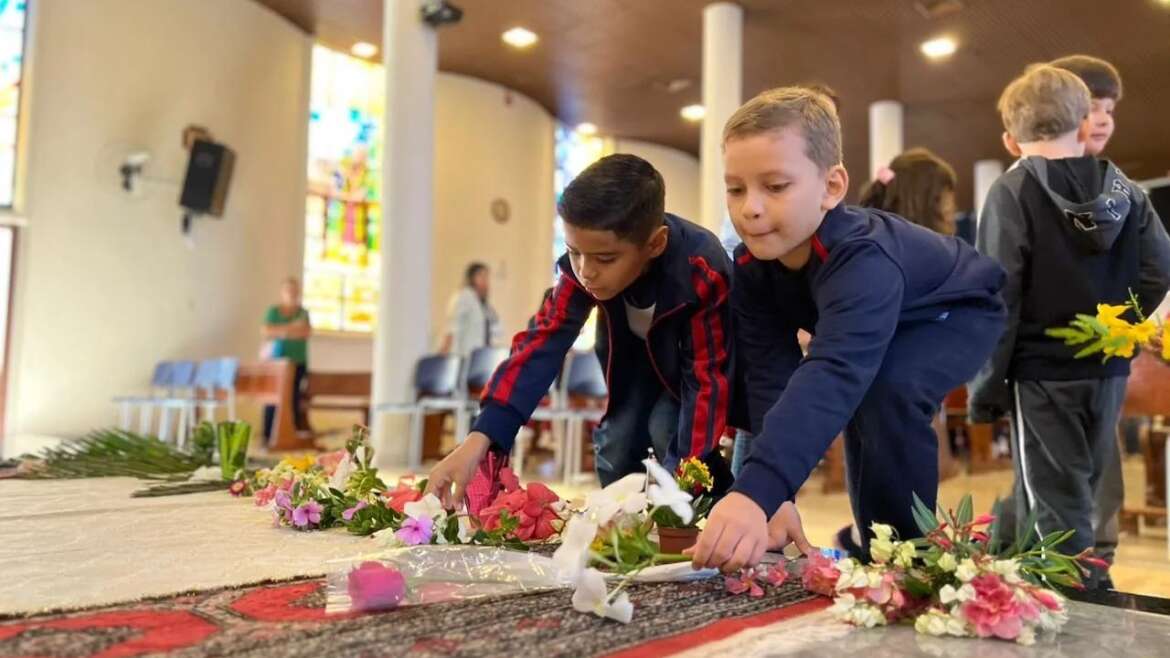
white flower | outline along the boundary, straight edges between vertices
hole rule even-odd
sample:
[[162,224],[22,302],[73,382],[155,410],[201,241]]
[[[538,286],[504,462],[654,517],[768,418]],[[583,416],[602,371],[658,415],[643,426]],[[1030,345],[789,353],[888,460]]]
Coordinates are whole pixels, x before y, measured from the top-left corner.
[[[358,446],[353,454],[353,461],[359,464],[366,464],[366,447],[363,445]],[[346,461],[351,461],[347,459]]]
[[562,577],[568,580],[576,580],[587,563],[589,555],[589,549],[597,533],[598,525],[582,516],[576,515],[569,519],[561,536],[561,545],[557,548],[552,557],[553,561]]
[[962,582],[966,583],[970,581],[978,575],[978,571],[976,566],[970,558],[966,558],[960,562],[956,569],[956,577]]
[[917,551],[912,542],[899,542],[894,549],[894,560],[895,565],[906,568],[911,567],[914,559],[917,555]]
[[684,525],[690,523],[693,518],[692,497],[689,493],[681,491],[676,482],[669,472],[654,460],[648,459],[642,461],[647,470],[648,475],[654,480],[654,484],[650,484],[647,490],[648,498],[651,504],[658,507],[668,507],[674,514],[678,516]]
[[948,615],[936,610],[931,610],[917,617],[914,626],[916,631],[919,633],[937,637],[946,635],[948,631],[947,626],[947,621]]
[[433,519],[441,515],[445,515],[445,511],[440,501],[433,493],[429,493],[420,500],[404,504],[404,513],[407,517],[414,518],[429,517]]
[[866,571],[857,561],[851,558],[847,558],[837,562],[837,567],[840,573],[835,589],[840,591],[857,588],[864,588],[869,586],[870,580],[869,574]]
[[971,633],[968,629],[966,622],[954,614],[947,615],[946,623],[947,627],[947,631],[951,636],[958,637],[966,637],[971,635]]
[[329,486],[340,491],[345,491],[345,485],[350,475],[356,470],[351,460],[347,457],[339,462],[334,472],[329,481]]
[[878,540],[886,542],[890,542],[893,535],[893,529],[891,525],[876,523],[872,523],[870,529]]
[[991,563],[991,570],[995,573],[1003,577],[1004,581],[1010,584],[1017,584],[1021,582],[1019,574],[1019,563],[1015,559],[996,560]]
[[1026,623],[1021,629],[1019,634],[1016,639],[1016,642],[1021,645],[1028,646],[1035,644],[1035,636],[1034,629]]
[[[457,540],[457,544],[467,544],[474,533],[471,525],[470,518],[466,515],[457,515],[457,525],[458,529]],[[443,532],[447,519],[443,518],[442,523],[436,522],[435,529],[435,544],[445,545],[449,543],[446,538]]]
[[886,617],[877,606],[866,604],[857,604],[852,607],[845,616],[845,620],[857,626],[868,628],[886,624]]
[[879,537],[870,541],[870,555],[874,562],[881,563],[887,563],[891,558],[894,551],[894,544],[888,539],[883,539]]
[[941,588],[939,592],[940,602],[946,605],[958,602],[965,602],[974,598],[976,593],[973,587],[969,584],[965,584],[957,589],[950,585],[946,585]]
[[943,553],[938,560],[937,565],[943,572],[954,572],[958,566],[955,557],[950,553]]
[[581,612],[590,612],[604,618],[611,618],[625,624],[630,622],[633,612],[633,606],[629,599],[627,594],[623,592],[610,601],[606,587],[604,577],[598,570],[590,568],[582,572],[577,580],[576,589],[572,597],[572,604],[575,609]]
[[395,535],[396,529],[391,527],[373,533],[372,538],[379,542],[384,546],[388,548],[394,548],[406,545]]
[[646,481],[646,475],[635,473],[626,476],[621,479],[598,491],[594,491],[587,494],[585,504],[592,521],[603,526],[619,513],[631,514],[643,511],[646,507],[647,498],[644,492]]
[[857,603],[856,598],[852,593],[843,593],[834,598],[834,604],[829,611],[840,619],[845,619],[850,611]]

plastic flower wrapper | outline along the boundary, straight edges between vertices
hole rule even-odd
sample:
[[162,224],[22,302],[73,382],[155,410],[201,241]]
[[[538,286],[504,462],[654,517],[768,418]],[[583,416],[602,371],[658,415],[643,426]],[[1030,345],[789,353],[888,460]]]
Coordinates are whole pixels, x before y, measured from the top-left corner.
[[[364,609],[351,593],[351,574],[371,561],[400,573],[405,584],[405,591],[395,606],[417,605],[572,587],[578,585],[579,575],[565,575],[550,556],[498,547],[432,544],[387,549],[327,563],[326,612],[332,614],[359,611]],[[665,582],[709,577],[711,572],[693,572],[688,564],[674,564],[646,570],[628,580],[632,582]],[[596,602],[582,594],[581,602],[591,601],[591,613]],[[592,577],[588,583],[596,589],[596,580]],[[606,579],[615,578],[613,574],[603,574]],[[377,590],[379,583],[375,582],[370,590]],[[609,604],[619,605],[616,597]]]

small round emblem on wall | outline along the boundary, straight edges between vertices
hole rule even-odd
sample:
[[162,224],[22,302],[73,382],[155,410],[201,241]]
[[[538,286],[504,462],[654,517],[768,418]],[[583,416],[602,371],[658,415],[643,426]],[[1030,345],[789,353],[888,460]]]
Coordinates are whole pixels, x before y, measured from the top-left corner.
[[507,200],[500,198],[492,200],[490,207],[491,216],[497,223],[504,224],[510,219],[510,205]]

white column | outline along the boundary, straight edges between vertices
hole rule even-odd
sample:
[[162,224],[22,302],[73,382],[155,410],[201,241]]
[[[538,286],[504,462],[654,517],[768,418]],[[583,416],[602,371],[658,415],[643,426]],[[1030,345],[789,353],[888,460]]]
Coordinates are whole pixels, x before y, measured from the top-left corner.
[[904,150],[903,124],[903,108],[901,102],[890,100],[882,100],[871,103],[869,107],[869,148],[870,158],[869,179],[873,180],[881,167],[888,166],[891,161]]
[[742,36],[743,10],[739,5],[728,2],[718,2],[707,6],[703,12],[702,79],[702,92],[705,115],[702,123],[700,160],[701,168],[700,206],[701,214],[698,221],[719,236],[727,212],[722,160],[722,133],[725,122],[742,103]]
[[1005,171],[1002,161],[995,159],[985,159],[974,162],[974,182],[973,186],[975,217],[977,223],[981,214],[985,199],[992,184]]
[[[434,100],[437,69],[437,40],[435,31],[420,20],[419,0],[384,0],[383,60],[385,67],[385,125],[382,182],[381,284],[374,340],[372,399],[374,403],[409,401],[413,367],[417,359],[428,351],[430,339],[431,266],[433,218]],[[408,439],[404,424],[372,421],[379,466],[406,463]]]

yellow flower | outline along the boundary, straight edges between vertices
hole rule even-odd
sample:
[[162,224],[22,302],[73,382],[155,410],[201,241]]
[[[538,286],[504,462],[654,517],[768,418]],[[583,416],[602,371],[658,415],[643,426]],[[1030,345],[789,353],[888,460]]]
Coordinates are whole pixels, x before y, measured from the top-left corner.
[[1138,344],[1145,345],[1153,338],[1157,331],[1157,326],[1151,317],[1147,319],[1131,328],[1130,333],[1132,337]]
[[306,472],[315,465],[316,461],[315,457],[309,453],[298,457],[294,456],[285,457],[277,467],[283,466],[291,469],[297,472]]
[[1118,356],[1126,358],[1134,356],[1135,346],[1132,336],[1125,336],[1126,340],[1121,345],[1115,346],[1106,345],[1103,349],[1104,354],[1108,356]]
[[1161,355],[1163,360],[1170,361],[1170,322],[1163,324],[1162,341],[1162,350]]
[[1119,317],[1130,308],[1126,305],[1119,305],[1097,304],[1097,315],[1096,319],[1111,330],[1123,327],[1129,327],[1130,323]]
[[702,491],[710,491],[713,486],[713,480],[708,467],[703,461],[696,457],[691,457],[680,463],[677,469],[676,481],[681,490],[696,495]]

